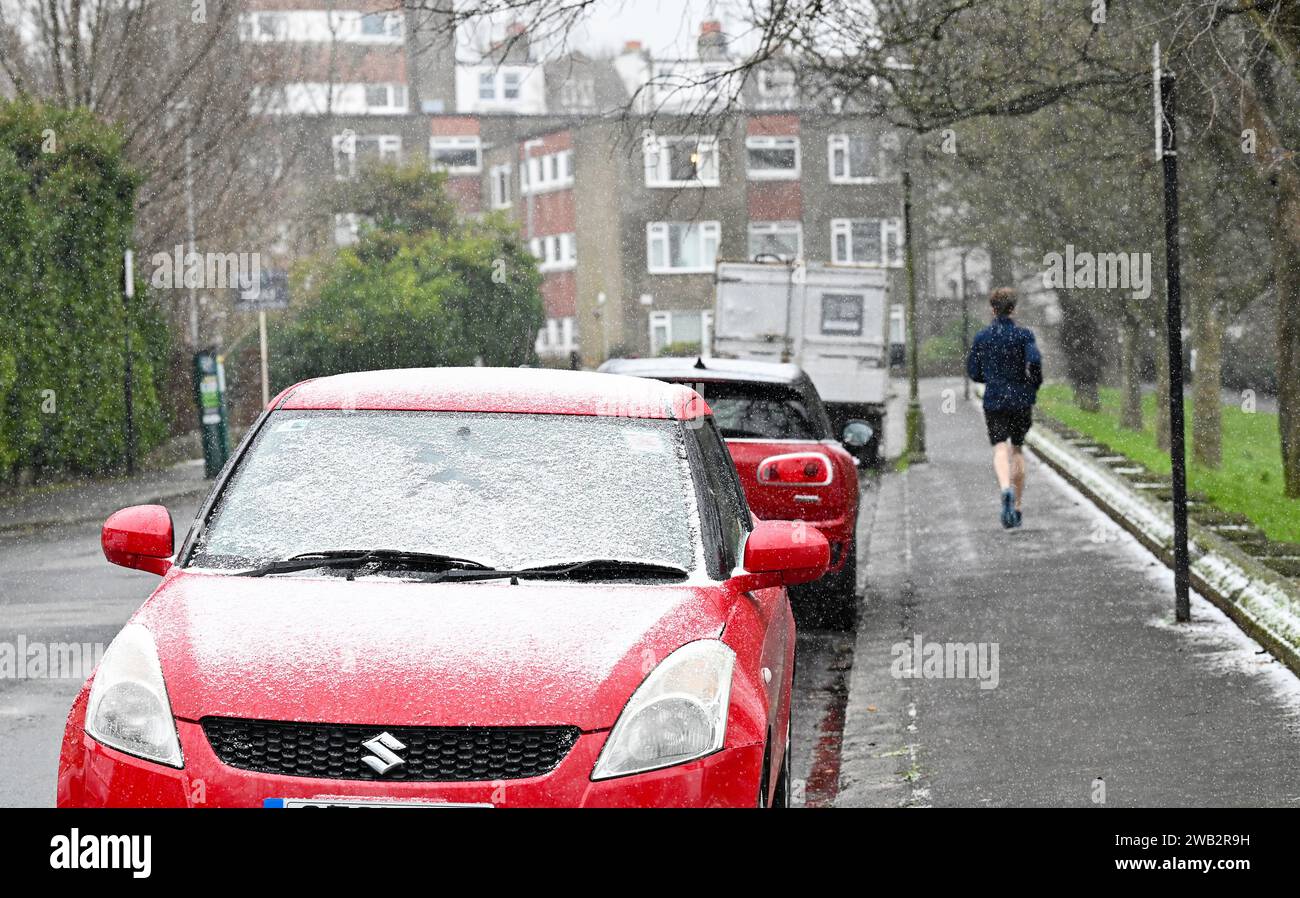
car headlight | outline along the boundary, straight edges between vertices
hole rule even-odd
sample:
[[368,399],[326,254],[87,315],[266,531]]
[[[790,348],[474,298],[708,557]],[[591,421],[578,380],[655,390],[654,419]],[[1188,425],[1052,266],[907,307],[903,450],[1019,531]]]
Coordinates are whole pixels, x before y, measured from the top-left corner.
[[724,742],[735,652],[718,640],[700,640],[680,647],[663,660],[638,687],[617,720],[591,775],[594,781],[667,767],[699,758],[719,750]]
[[148,630],[140,624],[128,624],[115,638],[104,655],[94,679],[87,705],[85,731],[98,742],[137,757],[179,768],[183,767],[183,758],[154,640]]

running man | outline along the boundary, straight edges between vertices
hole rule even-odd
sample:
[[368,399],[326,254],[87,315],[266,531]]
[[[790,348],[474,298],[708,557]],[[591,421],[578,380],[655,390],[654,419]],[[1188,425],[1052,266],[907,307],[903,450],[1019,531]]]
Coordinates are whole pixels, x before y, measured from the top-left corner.
[[1011,317],[1016,305],[1016,294],[1012,288],[998,288],[991,293],[990,302],[994,317],[992,323],[976,335],[967,360],[967,370],[972,381],[986,384],[983,405],[989,439],[994,449],[994,469],[1001,491],[1001,521],[1004,528],[1019,528],[1023,519],[1021,508],[1025,478],[1025,468],[1022,448],[1025,437],[1032,424],[1032,410],[1042,378],[1042,359],[1032,332],[1016,324]]

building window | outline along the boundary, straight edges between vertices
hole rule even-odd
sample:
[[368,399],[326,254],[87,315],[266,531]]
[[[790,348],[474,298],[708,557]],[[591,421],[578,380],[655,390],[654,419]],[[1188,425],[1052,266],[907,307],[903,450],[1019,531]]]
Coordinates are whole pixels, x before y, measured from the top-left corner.
[[833,219],[831,223],[832,231],[832,259],[833,263],[887,267],[896,267],[902,265],[901,240],[902,229],[898,219]]
[[556,234],[531,239],[529,246],[530,251],[538,260],[538,270],[544,272],[570,270],[576,267],[576,240],[574,233]]
[[503,86],[503,97],[507,100],[515,100],[519,98],[520,92],[521,74],[516,71],[509,71],[504,73],[502,78]]
[[798,137],[751,137],[746,140],[747,176],[750,180],[782,179],[797,179],[800,174],[800,143]]
[[650,355],[658,356],[666,349],[675,352],[708,355],[712,337],[713,315],[711,311],[691,311],[685,312],[655,311],[649,314]]
[[840,336],[860,336],[862,332],[864,316],[863,296],[859,294],[835,294],[827,293],[822,296],[821,329],[823,335]]
[[355,178],[361,165],[375,161],[384,162],[396,162],[400,160],[401,152],[401,137],[396,135],[358,135],[348,132],[333,136],[333,153],[335,177],[339,180],[351,180]]
[[572,111],[589,111],[595,108],[595,86],[593,78],[570,78],[563,83],[560,88],[560,104],[564,109]]
[[860,135],[833,135],[828,138],[829,178],[832,183],[857,184],[887,181],[892,179],[885,151],[891,140],[891,134],[880,137]]
[[571,149],[540,156],[529,156],[520,170],[521,194],[536,193],[572,187],[574,183],[573,156]]
[[757,75],[758,92],[760,97],[766,100],[787,99],[795,97],[797,87],[797,77],[794,69],[787,66],[778,66],[770,65],[759,69]]
[[334,215],[334,241],[336,245],[341,247],[355,245],[359,240],[363,217],[356,213],[339,213]]
[[645,160],[645,184],[651,187],[672,187],[695,186],[714,187],[719,185],[719,159],[717,139],[710,137],[652,137],[645,142],[643,149]]
[[715,220],[697,223],[675,222],[652,222],[647,225],[647,270],[651,273],[670,273],[713,272],[720,239],[720,223]]
[[481,146],[479,136],[470,137],[431,137],[429,154],[432,169],[445,171],[451,174],[473,174],[481,171]]
[[522,99],[522,87],[526,70],[519,67],[505,68],[493,67],[480,70],[478,74],[478,100],[488,102],[505,101],[516,102]]
[[786,263],[803,256],[801,223],[797,221],[774,221],[772,222],[751,222],[748,229],[748,255],[751,260],[757,261],[774,256]]
[[405,113],[407,108],[406,86],[399,84],[366,84],[364,88],[364,99],[367,112],[375,113],[384,112]]
[[288,39],[288,19],[283,13],[257,13],[256,22],[256,35],[258,39],[278,41]]
[[490,174],[491,206],[495,209],[509,208],[512,203],[511,195],[512,173],[512,167],[509,163],[491,167]]
[[387,38],[400,37],[402,32],[402,19],[398,14],[367,13],[360,16],[359,33],[364,37]]
[[539,331],[535,346],[538,356],[565,357],[579,349],[576,320],[572,316],[558,319],[552,318],[547,320],[545,327]]

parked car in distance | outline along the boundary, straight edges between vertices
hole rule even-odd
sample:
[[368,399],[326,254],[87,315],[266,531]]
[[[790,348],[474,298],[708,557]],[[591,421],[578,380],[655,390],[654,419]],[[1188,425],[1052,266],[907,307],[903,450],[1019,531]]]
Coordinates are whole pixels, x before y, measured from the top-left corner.
[[814,622],[837,629],[851,629],[856,615],[857,552],[855,535],[859,503],[858,463],[853,454],[874,439],[872,429],[866,421],[850,420],[837,441],[819,394],[809,377],[796,365],[736,359],[651,358],[606,360],[599,371],[634,375],[692,387],[708,402],[734,462],[751,509],[759,519],[801,519],[816,528],[830,544],[831,564],[826,579],[799,590],[795,603]]
[[162,575],[159,586],[115,639],[70,709],[59,761],[59,806],[594,806],[779,806],[789,802],[791,695],[796,639],[786,588],[824,575],[830,555],[826,541],[797,522],[755,521],[705,400],[686,387],[588,372],[469,368],[370,372],[321,378],[290,387],[272,401],[224,471],[177,552],[169,512],[156,504],[120,510],[103,525],[102,549],[109,562]]

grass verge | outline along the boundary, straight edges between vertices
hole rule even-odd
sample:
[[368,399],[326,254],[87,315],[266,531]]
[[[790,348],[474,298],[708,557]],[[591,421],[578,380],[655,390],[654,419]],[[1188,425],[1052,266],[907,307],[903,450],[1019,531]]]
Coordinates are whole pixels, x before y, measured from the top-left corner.
[[[1222,435],[1223,459],[1220,469],[1209,469],[1191,461],[1191,406],[1187,402],[1188,489],[1205,494],[1217,508],[1246,515],[1273,540],[1300,543],[1300,501],[1284,497],[1277,415],[1263,412],[1249,413],[1230,405],[1223,409]],[[1154,430],[1156,396],[1143,397],[1143,431],[1126,430],[1119,426],[1120,391],[1106,388],[1101,391],[1102,411],[1090,413],[1075,406],[1071,389],[1066,385],[1048,384],[1039,393],[1039,408],[1047,415],[1161,474],[1169,474],[1171,467],[1169,455],[1156,446]]]

